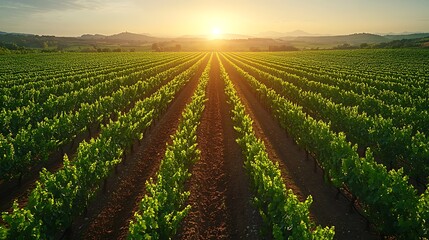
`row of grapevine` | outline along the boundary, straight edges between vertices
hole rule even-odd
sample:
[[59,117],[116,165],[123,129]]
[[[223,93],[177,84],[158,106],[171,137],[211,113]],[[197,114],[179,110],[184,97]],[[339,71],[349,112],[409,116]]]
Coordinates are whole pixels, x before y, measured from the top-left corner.
[[[356,82],[366,83],[369,86],[376,86],[380,89],[387,89],[401,93],[413,90],[410,94],[414,96],[428,96],[428,92],[424,92],[424,88],[429,82],[427,64],[427,60],[429,56],[428,52],[424,50],[411,49],[405,50],[377,50],[341,51],[327,51],[316,54],[310,52],[302,54],[293,57],[289,55],[285,58],[285,54],[271,54],[267,57],[281,64],[306,71],[319,72],[325,75],[347,79]],[[260,57],[253,53],[253,57]]]
[[[95,123],[99,124],[104,120],[108,119],[119,111],[124,111],[133,103],[161,86],[167,80],[172,78],[192,65],[196,62],[201,59],[201,55],[196,55],[181,64],[176,64],[175,68],[169,65],[163,67],[158,70],[168,69],[153,76],[142,79],[129,86],[125,85],[111,95],[100,98],[91,104],[82,103],[79,111],[61,115],[38,123],[36,127],[32,129],[21,129],[14,138],[5,138],[0,133],[0,152],[4,153],[0,158],[0,179],[8,179],[20,177],[31,169],[36,163],[46,161],[51,153],[60,147],[72,141],[80,133]],[[154,72],[149,69],[148,72]]]
[[302,107],[298,106],[287,100],[257,80],[228,59],[224,58],[243,78],[253,89],[271,110],[281,125],[298,144],[314,155],[325,171],[327,177],[337,188],[344,188],[354,195],[353,201],[358,200],[362,207],[363,212],[374,225],[379,232],[384,235],[394,235],[406,239],[413,239],[421,237],[428,237],[429,229],[426,221],[429,213],[429,189],[419,197],[414,188],[408,184],[408,177],[404,175],[402,169],[387,171],[385,166],[376,163],[369,148],[365,157],[360,158],[357,152],[357,145],[351,146],[343,133],[336,133],[332,131],[329,124],[319,121],[304,113]]
[[[337,86],[344,90],[351,91],[360,94],[370,95],[389,104],[394,104],[409,107],[415,107],[420,109],[427,100],[427,99],[417,93],[399,91],[399,92],[386,89],[381,87],[373,86],[367,78],[365,81],[355,81],[349,77],[352,73],[344,74],[346,73],[340,74],[337,72],[330,71],[329,65],[325,68],[312,69],[310,64],[306,63],[308,65],[301,65],[300,67],[285,65],[284,61],[279,60],[281,59],[273,60],[267,56],[264,58],[246,58],[276,69],[315,81],[328,84],[333,86]],[[380,72],[373,75],[371,79],[377,79],[380,75],[383,76],[385,72]],[[400,80],[404,82],[406,80]]]
[[[100,74],[104,74],[136,67],[154,58],[165,59],[173,57],[177,54],[165,53],[160,55],[146,54],[133,55],[125,54],[120,55],[116,54],[89,55],[81,54],[42,55],[36,55],[20,56],[19,62],[15,62],[17,57],[12,57],[2,56],[3,65],[3,69],[0,73],[0,89],[29,84],[30,85],[27,89],[43,87],[45,82],[50,85],[61,83],[64,79],[73,80],[78,80],[82,78],[86,78],[95,77]],[[20,66],[26,66],[24,69]]]
[[[2,129],[1,133],[5,135],[10,133],[14,136],[20,128],[24,128],[30,125],[34,125],[38,122],[46,118],[50,118],[63,112],[73,111],[83,103],[90,103],[99,98],[113,92],[125,85],[131,85],[142,79],[146,78],[176,65],[180,62],[185,60],[185,58],[180,58],[174,61],[168,59],[161,63],[157,62],[147,64],[141,67],[134,69],[136,72],[129,72],[126,76],[119,73],[113,73],[106,75],[101,75],[97,77],[98,81],[92,82],[91,78],[85,79],[86,85],[78,87],[76,91],[72,90],[66,92],[60,96],[56,96],[48,93],[41,102],[31,100],[27,105],[11,110],[5,109],[0,114],[0,125]],[[40,92],[33,89],[25,92]],[[23,99],[21,95],[19,99]],[[127,70],[132,71],[133,69]]]
[[395,92],[384,89],[378,89],[368,85],[345,79],[341,79],[337,76],[334,77],[323,75],[319,73],[311,73],[301,70],[298,72],[290,68],[279,67],[279,64],[271,64],[263,61],[259,61],[251,59],[244,59],[240,56],[234,55],[234,57],[238,58],[244,62],[300,87],[305,90],[316,91],[338,103],[348,106],[358,106],[359,112],[365,112],[369,115],[373,116],[380,115],[386,118],[391,118],[396,127],[400,127],[408,125],[413,126],[414,131],[418,130],[426,133],[429,132],[429,113],[426,109],[429,104],[429,98],[420,96],[410,96],[408,92]]
[[50,80],[40,81],[33,81],[23,84],[16,84],[9,88],[4,88],[0,89],[0,93],[3,97],[0,107],[9,110],[14,110],[20,107],[25,107],[25,105],[42,103],[48,99],[58,97],[68,93],[92,86],[113,78],[117,77],[130,75],[131,73],[140,71],[153,66],[167,62],[172,60],[172,58],[154,58],[152,59],[148,59],[137,64],[123,65],[112,67],[109,69],[83,74],[74,74],[71,70],[70,75],[54,78],[48,75],[46,77]]
[[189,80],[196,72],[204,59],[200,59],[197,64],[180,74],[149,97],[136,103],[134,107],[127,113],[119,116],[118,120],[103,126],[98,139],[92,139],[89,143],[84,142],[79,145],[76,158],[70,162],[65,155],[63,168],[55,173],[50,173],[45,170],[41,172],[41,177],[35,188],[31,193],[27,205],[21,209],[15,202],[12,213],[3,213],[3,221],[7,224],[0,227],[0,236],[7,239],[45,239],[52,238],[71,224],[73,217],[83,212],[91,199],[99,188],[101,180],[106,178],[114,165],[120,163],[123,153],[135,140],[142,139],[144,131],[152,122],[169,104],[174,98],[176,94]]
[[[36,88],[36,89],[43,88],[48,89],[51,87],[55,87],[59,85],[58,91],[64,86],[60,86],[65,83],[72,84],[75,82],[79,83],[83,79],[91,78],[101,74],[102,75],[133,68],[155,61],[163,60],[160,58],[153,58],[151,59],[147,57],[133,63],[125,62],[119,65],[118,64],[114,65],[106,63],[103,65],[97,65],[93,66],[89,65],[85,66],[82,64],[80,68],[71,70],[67,70],[67,72],[63,72],[63,68],[56,71],[35,71],[26,72],[26,74],[21,76],[17,79],[18,74],[10,76],[2,81],[0,89],[3,94],[12,95],[18,91],[24,91]],[[52,65],[61,68],[61,61]],[[62,60],[61,58],[57,60]]]
[[128,239],[169,239],[175,235],[179,224],[188,213],[191,207],[185,204],[189,196],[190,192],[185,190],[185,183],[191,175],[188,170],[192,164],[199,160],[200,151],[197,147],[197,131],[203,111],[205,107],[206,97],[206,87],[208,83],[211,64],[213,53],[200,79],[196,90],[192,97],[191,102],[187,104],[184,110],[178,127],[174,135],[171,136],[172,144],[168,145],[164,157],[161,162],[159,170],[156,177],[156,183],[152,178],[146,182],[147,195],[141,200],[138,212],[135,212],[134,219],[130,222]]
[[253,123],[250,116],[246,113],[244,105],[241,102],[231,81],[221,62],[221,77],[225,83],[225,90],[229,103],[232,107],[231,111],[234,128],[238,133],[237,143],[240,145],[245,156],[245,167],[250,177],[253,188],[255,192],[254,202],[274,239],[333,239],[335,233],[333,227],[328,227],[324,228],[317,226],[310,220],[309,207],[312,202],[312,198],[310,195],[304,202],[300,202],[292,190],[287,189],[282,179],[279,167],[270,160],[266,151],[263,141],[256,137],[252,127]]
[[414,134],[413,130],[411,126],[406,126],[399,128],[394,126],[392,120],[383,118],[381,115],[375,116],[369,116],[364,113],[359,113],[356,107],[352,108],[335,103],[328,98],[324,98],[320,92],[328,92],[321,89],[312,88],[313,91],[300,88],[306,81],[301,79],[302,84],[293,84],[276,77],[266,72],[235,59],[234,62],[254,76],[256,76],[268,86],[273,88],[278,94],[303,107],[305,111],[313,117],[331,123],[331,128],[337,132],[345,132],[348,139],[361,146],[371,147],[375,152],[376,157],[382,161],[386,166],[404,167],[406,173],[413,177],[425,180],[428,176],[429,170],[427,163],[429,160],[429,141],[425,134],[418,132]]

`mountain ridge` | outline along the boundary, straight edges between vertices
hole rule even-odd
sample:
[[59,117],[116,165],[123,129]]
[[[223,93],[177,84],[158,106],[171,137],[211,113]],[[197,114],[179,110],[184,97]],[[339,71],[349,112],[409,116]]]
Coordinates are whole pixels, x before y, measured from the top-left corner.
[[[66,50],[79,51],[119,51],[124,48],[132,51],[161,49],[163,51],[178,49],[191,51],[196,50],[204,50],[217,48],[221,48],[229,51],[244,50],[257,51],[273,49],[286,49],[286,47],[293,47],[297,49],[329,49],[371,47],[379,48],[388,47],[394,48],[401,47],[425,47],[429,46],[429,33],[417,33],[397,35],[390,34],[385,36],[369,33],[357,33],[345,35],[322,36],[304,32],[300,30],[289,32],[290,36],[278,37],[265,37],[260,35],[247,35],[226,33],[218,36],[206,35],[185,35],[175,38],[167,37],[163,38],[128,32],[123,32],[111,35],[97,34],[84,34],[78,37],[59,37],[48,35],[42,35],[42,36],[29,34],[0,32],[0,47],[14,50],[26,48],[58,51]],[[283,33],[270,32],[265,32],[265,34],[274,34],[283,35]],[[294,35],[307,35],[305,36],[292,36]]]
[[[310,39],[343,39],[361,37],[365,36],[371,37],[374,41],[377,37],[379,42],[383,39],[386,41],[408,39],[415,39],[429,36],[429,32],[415,33],[391,33],[387,34],[363,33],[339,34],[335,35],[325,34],[318,34],[306,32],[298,29],[290,32],[284,32],[268,31],[255,34],[247,34],[225,33],[215,37],[209,34],[192,34],[175,37],[160,37],[147,33],[142,34],[129,32],[127,31],[110,35],[100,34],[97,33],[93,34],[89,33],[76,37],[66,37],[70,38],[100,40],[104,39],[109,40],[143,41],[149,42],[170,39],[189,39],[193,38],[198,39],[237,39],[260,38],[269,38],[285,40],[302,40],[307,41]],[[15,35],[40,36],[36,34],[26,33],[17,33],[0,31],[1,36],[11,34]],[[60,38],[62,36],[55,36]]]

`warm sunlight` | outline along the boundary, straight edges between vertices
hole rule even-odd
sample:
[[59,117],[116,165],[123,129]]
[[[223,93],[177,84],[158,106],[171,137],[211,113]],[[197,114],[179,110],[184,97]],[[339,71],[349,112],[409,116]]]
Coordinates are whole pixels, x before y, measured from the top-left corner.
[[220,38],[221,34],[221,32],[220,28],[216,27],[213,27],[212,30],[212,38],[215,39]]
[[217,237],[224,239],[316,239],[337,240],[360,239],[429,239],[429,96],[425,89],[429,89],[429,0],[172,0],[150,1],[125,0],[0,0],[0,223],[0,240],[65,238],[70,239],[207,239]]

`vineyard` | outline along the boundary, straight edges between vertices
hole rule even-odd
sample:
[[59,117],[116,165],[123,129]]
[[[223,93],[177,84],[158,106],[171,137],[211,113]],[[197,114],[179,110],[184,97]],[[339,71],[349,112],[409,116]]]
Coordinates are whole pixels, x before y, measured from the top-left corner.
[[362,50],[260,53],[250,52],[103,53],[15,54],[0,56],[0,209],[0,239],[429,239],[429,51],[422,49]]

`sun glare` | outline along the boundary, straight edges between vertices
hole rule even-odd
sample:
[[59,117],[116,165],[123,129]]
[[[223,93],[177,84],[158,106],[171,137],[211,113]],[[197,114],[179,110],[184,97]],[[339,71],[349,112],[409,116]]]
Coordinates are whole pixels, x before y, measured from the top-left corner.
[[221,32],[220,28],[216,27],[212,28],[212,38],[219,38],[221,34]]

